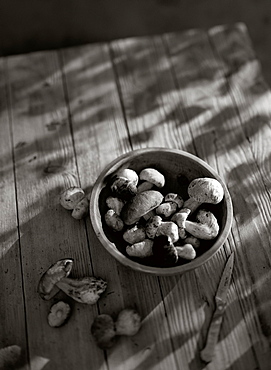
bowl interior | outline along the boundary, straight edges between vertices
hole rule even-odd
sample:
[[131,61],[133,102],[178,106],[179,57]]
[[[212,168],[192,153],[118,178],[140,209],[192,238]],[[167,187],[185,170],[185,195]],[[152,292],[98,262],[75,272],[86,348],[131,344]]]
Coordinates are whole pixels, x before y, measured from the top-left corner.
[[[134,151],[124,155],[110,163],[102,172],[98,178],[93,189],[90,204],[91,212],[90,210],[91,219],[95,233],[105,248],[116,258],[122,263],[137,270],[158,275],[167,275],[181,273],[196,268],[212,256],[223,244],[230,230],[232,219],[232,209],[230,196],[227,189],[222,180],[210,166],[195,156],[183,151],[159,148],[157,149],[147,149]],[[111,193],[109,185],[109,181],[114,174],[121,168],[129,168],[134,170],[138,173],[146,167],[154,168],[161,172],[165,177],[166,181],[165,186],[158,190],[164,195],[170,192],[178,193],[184,199],[188,199],[187,188],[192,180],[199,177],[210,177],[215,178],[221,183],[224,188],[225,196],[221,203],[214,205],[204,204],[204,208],[212,211],[215,215],[220,226],[220,233],[216,239],[209,241],[202,241],[201,246],[197,251],[197,257],[192,261],[180,260],[176,266],[168,268],[153,266],[152,259],[135,259],[128,256],[125,251],[127,243],[123,239],[122,232],[114,232],[104,223],[104,215],[108,209],[106,205],[106,199]]]

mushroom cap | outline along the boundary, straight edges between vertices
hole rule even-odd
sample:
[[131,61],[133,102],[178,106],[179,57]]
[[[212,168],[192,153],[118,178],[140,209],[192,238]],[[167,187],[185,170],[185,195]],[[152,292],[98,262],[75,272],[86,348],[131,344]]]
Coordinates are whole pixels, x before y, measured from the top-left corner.
[[184,203],[183,198],[179,195],[175,193],[168,193],[165,197],[165,202],[172,202],[176,203],[178,208],[181,208],[182,207]]
[[135,196],[137,192],[137,188],[135,184],[126,178],[124,177],[120,177],[114,176],[112,179],[111,190],[114,196],[121,198],[123,200],[127,200],[131,199],[131,197]]
[[99,315],[95,318],[91,327],[91,332],[98,346],[102,349],[108,349],[112,347],[116,341],[116,335],[115,324],[113,319],[110,315],[106,314],[102,314],[100,315]]
[[204,203],[208,203],[217,204],[222,201],[224,195],[224,191],[222,186],[220,182],[217,180],[213,178],[209,178],[205,177],[207,178],[197,178],[191,181],[191,182],[188,187],[188,195],[194,199],[198,202]]
[[136,224],[131,228],[127,229],[123,234],[123,239],[130,244],[134,244],[140,242],[142,242],[146,237],[146,233],[145,228],[141,225]]
[[126,225],[131,225],[135,223],[143,216],[147,213],[155,208],[160,205],[163,199],[163,195],[159,192],[155,190],[148,190],[138,194],[125,204],[123,208],[121,213],[121,217],[123,221]]
[[116,175],[118,177],[123,177],[127,179],[135,185],[137,185],[139,178],[136,172],[136,171],[133,170],[128,168],[123,168],[119,170]]
[[140,180],[148,181],[149,182],[153,184],[159,188],[163,187],[165,183],[165,178],[163,174],[162,174],[157,170],[153,168],[146,168],[142,170],[139,175]]
[[55,264],[51,265],[47,271],[43,274],[39,282],[38,287],[38,293],[43,299],[48,300],[52,298],[60,289],[56,286],[57,281],[58,282],[62,279],[69,276],[73,265],[73,259],[70,258],[58,260]]
[[153,255],[152,249],[153,243],[153,241],[147,238],[140,242],[138,242],[132,245],[128,245],[126,248],[126,252],[130,257],[145,258]]
[[200,209],[197,214],[196,216],[196,220],[201,223],[203,224],[207,224],[210,227],[214,229],[219,229],[219,226],[216,218],[214,214],[210,211],[208,211],[204,209]]
[[116,328],[116,334],[119,335],[123,335],[132,336],[136,334],[139,330],[141,326],[141,317],[140,315],[135,309],[131,308],[125,308],[119,313],[115,324]]
[[165,235],[159,235],[154,238],[153,249],[153,254],[155,258],[157,264],[162,267],[169,267],[173,266],[177,263],[178,259],[178,254],[176,248],[172,242],[171,238],[169,236]]
[[63,301],[58,301],[58,302],[52,305],[50,309],[50,311],[48,315],[48,324],[52,327],[59,327],[61,326],[67,322],[71,314],[71,308],[69,304]]
[[64,190],[60,195],[60,203],[64,208],[69,210],[73,210],[79,201],[83,199],[85,197],[85,193],[83,189],[79,187],[74,186]]
[[186,260],[191,260],[195,258],[196,256],[196,252],[192,244],[187,243],[181,246],[176,246],[176,248],[178,255],[179,258],[182,258]]
[[7,369],[5,370],[12,369],[17,369],[21,368],[22,362],[22,350],[20,346],[16,345],[11,345],[0,349],[0,369]]

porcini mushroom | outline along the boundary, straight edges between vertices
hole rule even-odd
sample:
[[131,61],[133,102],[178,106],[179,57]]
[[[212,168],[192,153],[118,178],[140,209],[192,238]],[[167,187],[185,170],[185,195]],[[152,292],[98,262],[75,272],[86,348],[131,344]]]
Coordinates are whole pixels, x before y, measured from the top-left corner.
[[155,215],[149,219],[147,223],[145,228],[146,234],[148,238],[153,239],[156,235],[158,229],[162,222],[162,218],[159,215]]
[[124,225],[123,221],[122,220],[118,214],[112,209],[109,209],[106,213],[104,217],[106,223],[109,227],[115,231],[120,231],[123,229]]
[[190,244],[192,245],[194,249],[198,249],[199,248],[201,243],[199,239],[194,236],[191,235],[189,236],[188,237],[184,239],[184,243],[186,244]]
[[116,197],[110,196],[106,199],[106,203],[109,209],[113,209],[117,215],[120,215],[122,209],[124,205],[124,202],[120,199]]
[[155,190],[148,190],[138,194],[125,204],[123,208],[121,213],[121,217],[123,221],[126,225],[130,225],[134,224],[139,221],[139,219],[150,211],[157,207],[161,203],[163,199],[163,195],[159,192]]
[[134,244],[143,241],[146,237],[146,235],[145,228],[141,225],[136,224],[136,225],[131,228],[127,229],[123,234],[123,239],[130,244]]
[[21,369],[23,364],[22,363],[22,350],[20,346],[16,345],[11,345],[0,349],[0,369],[4,370]]
[[172,202],[176,204],[178,209],[182,208],[182,207],[184,203],[184,202],[183,198],[179,195],[175,193],[167,193],[169,194],[165,195],[164,202]]
[[124,308],[118,315],[116,322],[115,321],[116,334],[119,335],[134,336],[139,330],[141,326],[141,317],[139,313],[135,309],[131,308]]
[[181,258],[188,260],[191,260],[195,258],[196,256],[196,252],[192,245],[187,243],[182,246],[177,245],[175,246],[177,251],[178,257]]
[[181,239],[185,239],[187,236],[185,225],[186,220],[191,212],[190,209],[186,208],[183,208],[180,210],[172,216],[171,221],[172,221],[177,224],[179,228],[178,232]]
[[165,202],[161,204],[156,208],[156,214],[165,217],[163,218],[168,218],[174,214],[177,210],[177,204],[174,202]]
[[126,248],[126,252],[130,257],[145,258],[153,255],[152,249],[153,243],[153,241],[149,239],[144,239],[143,241],[136,243],[132,245],[128,245]]
[[136,171],[133,170],[129,168],[125,168],[118,170],[116,175],[117,177],[121,177],[125,178],[135,185],[137,185],[139,180],[139,178],[136,172]]
[[83,218],[88,215],[89,207],[89,201],[87,197],[84,197],[76,204],[72,212],[72,217],[78,220],[82,219]]
[[191,181],[188,187],[188,192],[189,198],[184,203],[183,207],[190,209],[192,214],[201,204],[206,203],[217,204],[221,202],[224,196],[224,191],[222,186],[220,182],[213,178],[203,177],[205,178],[197,178]]
[[70,318],[71,312],[71,308],[69,304],[63,301],[58,301],[58,302],[52,305],[49,312],[47,320],[49,325],[56,328],[61,326],[65,324],[68,320]]
[[94,277],[85,277],[80,279],[76,279],[64,278],[57,282],[56,285],[67,295],[74,299],[75,301],[91,305],[95,304],[99,299],[102,293],[106,290],[107,286],[107,282],[100,278]]
[[73,264],[73,259],[67,258],[69,259],[62,259],[53,264],[49,268],[42,276],[39,282],[38,287],[38,292],[41,297],[46,300],[50,299],[55,295],[56,295],[59,289],[56,285],[61,279],[68,277],[71,271]]
[[156,235],[157,236],[161,235],[165,235],[171,238],[173,244],[179,240],[179,234],[178,225],[175,223],[171,221],[163,221],[158,228]]
[[91,332],[94,338],[97,345],[102,349],[108,349],[112,347],[115,343],[117,338],[116,333],[115,324],[113,319],[110,315],[106,314],[99,314],[94,320],[91,327]]
[[158,265],[164,267],[171,267],[175,265],[177,263],[178,259],[178,255],[177,250],[173,243],[172,242],[171,238],[166,235],[155,236],[152,249],[155,260]]
[[140,171],[139,175],[140,180],[148,181],[148,182],[153,184],[154,185],[159,188],[161,188],[163,187],[165,183],[165,179],[164,175],[157,170],[153,168],[146,168]]
[[200,246],[200,240],[194,236],[192,235],[188,236],[188,237],[184,239],[184,244],[190,244],[192,245],[194,249],[198,249]]
[[137,188],[134,182],[131,181],[125,177],[114,176],[111,181],[112,181],[111,186],[111,190],[114,196],[121,198],[123,200],[128,200],[135,196],[137,192]]
[[85,193],[84,190],[79,187],[75,187],[75,186],[64,190],[60,195],[60,203],[64,208],[69,210],[73,210],[79,201],[83,199],[85,197]]
[[185,229],[192,235],[200,239],[206,240],[210,240],[215,238],[218,235],[219,231],[219,225],[216,218],[212,212],[201,209],[198,213],[196,217],[196,222],[194,222],[186,220],[185,223]]

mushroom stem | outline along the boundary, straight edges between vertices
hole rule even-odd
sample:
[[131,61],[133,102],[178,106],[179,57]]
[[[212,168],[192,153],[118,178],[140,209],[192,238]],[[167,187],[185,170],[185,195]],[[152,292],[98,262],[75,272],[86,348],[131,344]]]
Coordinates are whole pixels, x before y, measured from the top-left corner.
[[205,177],[207,178],[197,178],[192,181],[191,182],[188,187],[188,193],[189,197],[184,203],[183,207],[190,209],[192,214],[201,204],[206,203],[217,204],[222,201],[224,195],[224,191],[222,186],[218,180],[211,178]]
[[88,304],[94,304],[99,300],[100,296],[105,290],[107,286],[106,282],[100,278],[92,277],[85,277],[81,279],[76,279],[64,278],[57,283],[56,286],[69,296],[78,302]]
[[188,208],[182,208],[180,211],[173,215],[172,219],[171,220],[177,224],[179,228],[179,236],[181,239],[185,239],[187,236],[185,229],[186,228],[185,224],[187,219],[191,212],[192,211]]
[[204,202],[200,202],[196,200],[191,197],[185,201],[183,205],[183,208],[189,209],[191,214],[195,212],[203,203]]
[[200,239],[206,240],[210,240],[215,238],[218,234],[219,230],[219,226],[216,217],[209,211],[204,210],[200,210],[198,213],[196,218],[197,222],[194,222],[186,220],[185,223],[185,228],[187,232],[196,237]]

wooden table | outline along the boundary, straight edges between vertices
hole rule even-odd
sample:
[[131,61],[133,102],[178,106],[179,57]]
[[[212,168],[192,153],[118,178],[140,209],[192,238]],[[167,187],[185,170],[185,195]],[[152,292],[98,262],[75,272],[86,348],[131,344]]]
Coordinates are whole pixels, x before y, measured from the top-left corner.
[[[139,38],[133,38],[54,51],[47,51],[0,58],[1,188],[0,313],[0,348],[17,344],[22,349],[23,365],[19,368],[35,370],[99,370],[200,369],[227,370],[270,369],[271,351],[271,244],[270,240],[271,132],[271,92],[262,77],[259,62],[255,56],[246,28],[243,24],[220,26],[207,31],[198,30]],[[80,221],[74,219],[59,203],[59,193],[69,186],[78,185],[89,193],[102,169],[113,159],[125,152],[144,147],[165,147],[185,150],[203,159],[219,173],[227,185],[233,200],[234,220],[227,242],[209,262],[194,271],[180,276],[158,277],[138,273],[118,263],[99,243],[94,234],[89,217]],[[62,298],[61,294],[51,301],[43,301],[37,293],[38,281],[45,270],[59,258],[72,257],[74,261],[72,277],[99,276],[108,281],[108,288],[96,305],[91,306],[72,302],[73,313],[68,323],[57,330],[48,326],[47,317],[52,302]],[[137,307],[143,318],[141,330],[134,337],[121,337],[114,347],[105,352],[97,347],[90,332],[93,320],[100,312],[114,315],[127,306]],[[225,262],[231,251],[235,252],[235,264],[224,318],[213,361],[206,365],[200,360],[199,353],[205,343],[207,330],[215,306],[214,297]]]

